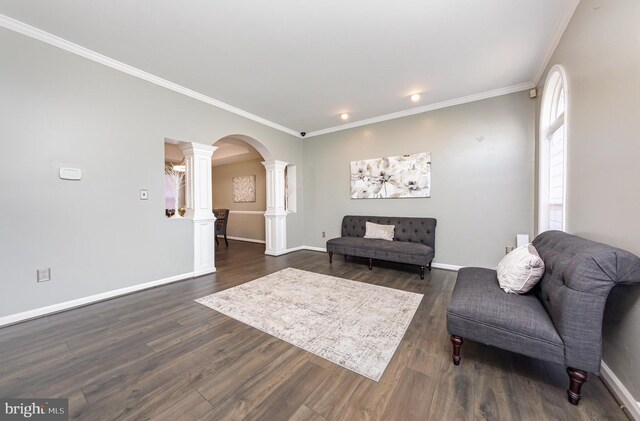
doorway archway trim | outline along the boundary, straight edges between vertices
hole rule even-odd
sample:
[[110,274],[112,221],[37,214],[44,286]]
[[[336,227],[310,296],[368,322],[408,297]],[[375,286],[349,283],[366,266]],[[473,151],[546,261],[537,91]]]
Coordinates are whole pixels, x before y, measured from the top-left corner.
[[249,136],[240,134],[231,134],[215,141],[214,144],[219,141],[226,138],[238,139],[248,144],[257,150],[265,160],[262,164],[264,165],[266,172],[265,176],[266,180],[266,211],[264,212],[265,222],[265,254],[276,256],[287,253],[287,234],[286,221],[287,213],[285,209],[285,169],[289,162],[274,159],[273,156],[266,146],[257,140]]

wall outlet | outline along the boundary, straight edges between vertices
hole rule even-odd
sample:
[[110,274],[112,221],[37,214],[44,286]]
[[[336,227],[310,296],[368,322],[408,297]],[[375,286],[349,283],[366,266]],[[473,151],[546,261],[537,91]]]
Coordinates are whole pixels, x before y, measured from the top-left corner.
[[326,236],[326,234],[323,230],[322,232],[322,238],[325,238]]
[[514,246],[506,246],[506,254],[507,254],[514,250]]
[[52,269],[49,268],[45,269],[41,269],[37,270],[37,282],[46,282],[51,280],[51,270]]

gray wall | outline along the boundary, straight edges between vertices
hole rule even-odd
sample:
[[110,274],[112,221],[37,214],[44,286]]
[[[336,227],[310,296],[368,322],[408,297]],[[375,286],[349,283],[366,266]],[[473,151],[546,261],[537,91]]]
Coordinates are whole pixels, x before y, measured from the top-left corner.
[[[219,208],[230,209],[231,213],[228,220],[227,235],[248,239],[265,240],[265,220],[264,213],[266,209],[266,169],[262,164],[263,158],[212,167],[212,178],[213,208]],[[233,176],[256,175],[256,201],[251,203],[233,203]],[[234,214],[233,211],[260,211],[262,214]]]
[[[303,143],[297,138],[157,86],[11,31],[0,29],[0,117],[0,136],[4,156],[0,181],[0,267],[3,271],[0,286],[0,317],[192,271],[193,265],[192,222],[188,220],[167,220],[164,216],[164,138],[212,144],[220,138],[236,133],[250,136],[265,144],[274,158],[301,165]],[[287,217],[289,247],[303,244],[303,219],[300,211]],[[60,181],[57,173],[60,166],[80,167],[84,173],[82,181]],[[36,284],[36,268],[52,267],[53,281]],[[149,201],[137,200],[140,188],[149,189]]]
[[[638,161],[640,151],[640,2],[633,0],[602,1],[598,0],[582,0],[572,18],[540,82],[541,87],[551,66],[558,63],[565,67],[569,84],[568,125],[567,227],[569,232],[588,238],[621,247],[640,255],[640,167]],[[632,393],[636,400],[640,400],[640,336],[637,331],[640,324],[640,287],[615,289],[608,301],[604,329],[604,360]]]
[[[458,265],[477,265],[494,267],[505,253],[505,246],[515,244],[516,233],[533,233],[534,164],[534,127],[535,101],[530,100],[526,92],[521,92],[316,137],[305,139],[305,219],[306,245],[325,247],[325,240],[339,235],[342,216],[349,214],[434,217],[438,219],[435,262]],[[406,154],[431,151],[432,198],[350,200],[350,161]],[[321,237],[321,231],[326,231],[327,239]]]

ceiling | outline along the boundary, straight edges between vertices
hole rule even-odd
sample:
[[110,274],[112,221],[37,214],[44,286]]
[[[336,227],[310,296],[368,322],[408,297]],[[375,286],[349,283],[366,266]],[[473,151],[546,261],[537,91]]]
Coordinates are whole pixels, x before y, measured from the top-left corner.
[[[0,4],[0,24],[34,36],[26,24],[178,85],[193,96],[291,133],[319,134],[481,98],[527,89],[536,83],[579,0],[326,0],[313,2],[294,0],[216,0],[137,0],[81,1],[3,0]],[[412,93],[421,93],[421,100],[415,104],[408,99]],[[351,115],[345,122],[339,118],[343,111]],[[55,44],[45,34],[36,37]]]

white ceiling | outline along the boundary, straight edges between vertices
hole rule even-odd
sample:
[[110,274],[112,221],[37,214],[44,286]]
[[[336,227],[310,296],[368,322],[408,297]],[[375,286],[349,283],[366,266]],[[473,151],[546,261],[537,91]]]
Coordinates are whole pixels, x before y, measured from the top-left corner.
[[[389,114],[405,115],[447,104],[526,89],[536,82],[579,0],[327,0],[317,1],[281,0],[270,1],[258,0],[114,0],[92,1],[62,0],[1,0],[0,13],[4,15],[194,91],[258,117],[279,128],[297,132],[325,132],[357,125],[363,120],[380,119]],[[416,92],[423,94],[418,104],[410,103],[409,95]],[[347,111],[351,116],[346,125],[338,116]]]

